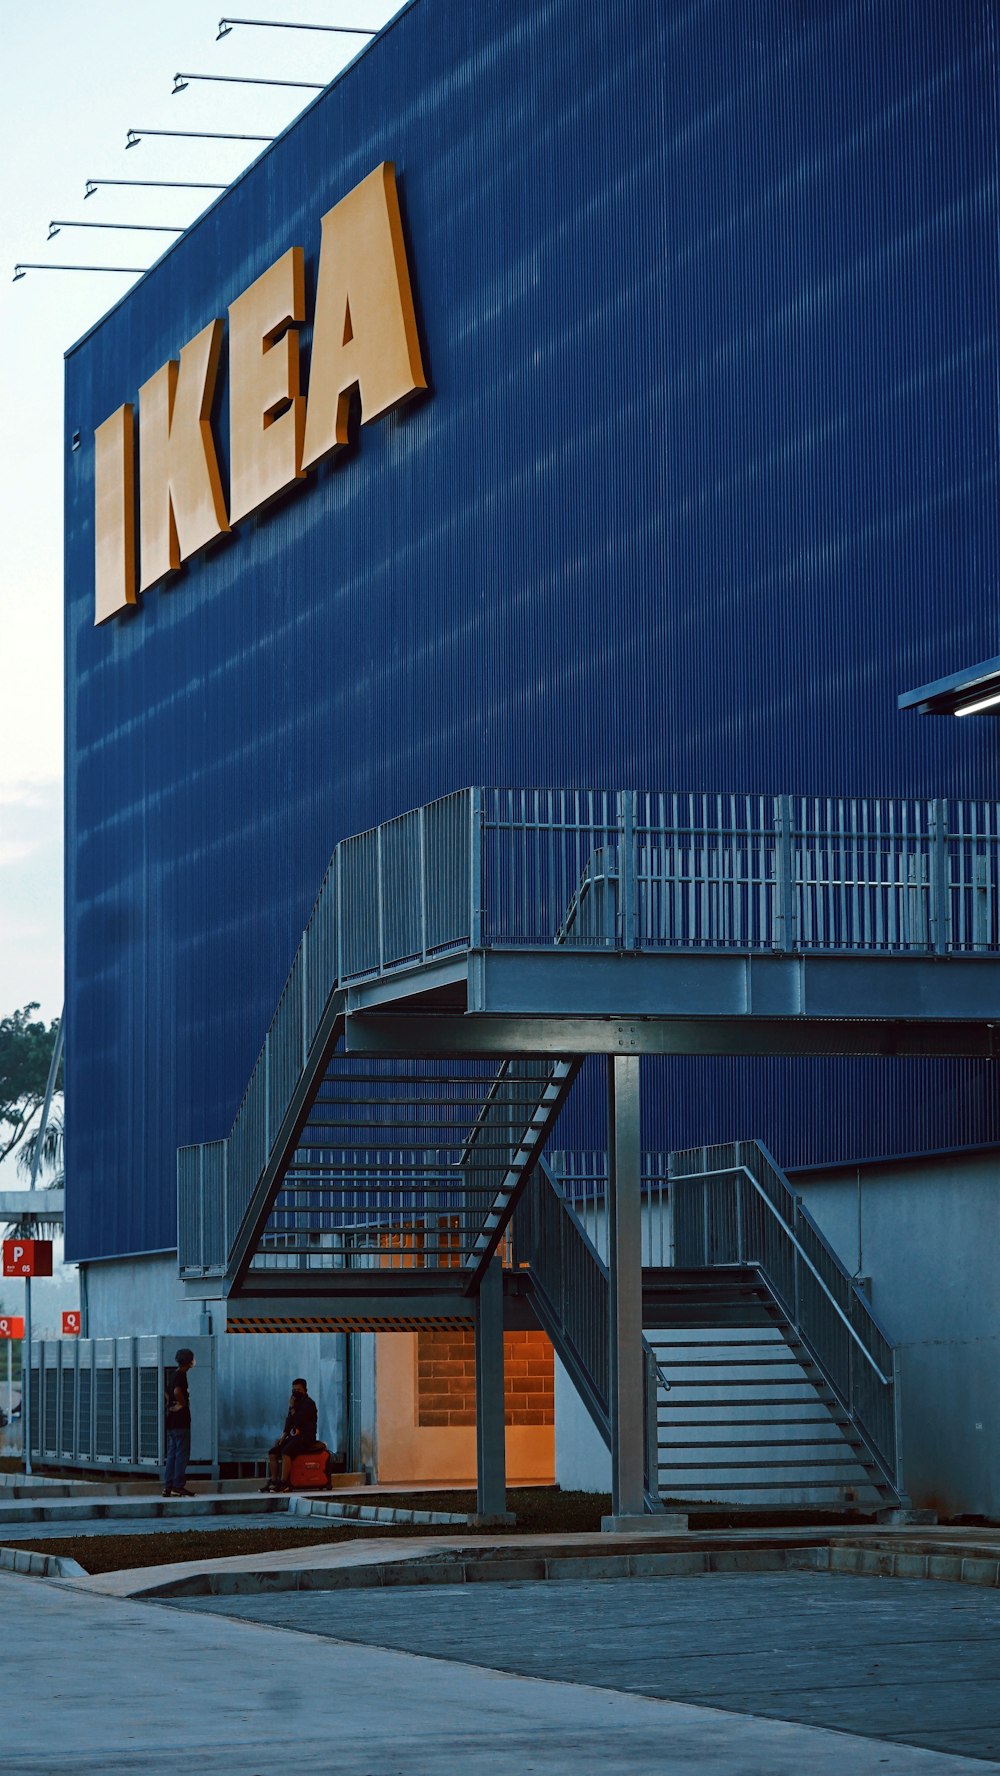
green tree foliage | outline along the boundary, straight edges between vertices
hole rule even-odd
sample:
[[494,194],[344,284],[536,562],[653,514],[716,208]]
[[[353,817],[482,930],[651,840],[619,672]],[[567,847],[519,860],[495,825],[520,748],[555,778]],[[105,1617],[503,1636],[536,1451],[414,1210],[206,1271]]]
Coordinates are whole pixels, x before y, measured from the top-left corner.
[[62,1107],[54,1102],[46,1127],[37,1127],[23,1142],[17,1155],[17,1169],[24,1176],[30,1179],[35,1162],[36,1148],[38,1152],[38,1164],[36,1180],[47,1188],[62,1189],[65,1182],[64,1153],[64,1125]]
[[32,1014],[39,1010],[38,1003],[31,1003],[0,1019],[0,1162],[16,1149],[29,1131],[33,1119],[43,1104],[49,1068],[58,1029],[58,1019],[47,1025],[42,1021],[33,1021]]

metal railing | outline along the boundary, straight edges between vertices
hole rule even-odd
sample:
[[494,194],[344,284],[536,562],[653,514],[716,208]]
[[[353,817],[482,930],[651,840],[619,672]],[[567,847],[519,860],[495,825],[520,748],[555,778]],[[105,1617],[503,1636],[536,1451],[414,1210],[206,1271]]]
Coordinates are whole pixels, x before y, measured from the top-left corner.
[[[182,1269],[218,1271],[244,1219],[335,991],[472,948],[523,946],[627,950],[848,951],[884,954],[974,954],[1000,950],[1000,805],[987,803],[592,790],[463,789],[341,842],[335,850],[220,1160],[189,1148],[178,1155]],[[205,1211],[206,1194],[222,1191],[222,1202]]]
[[512,1260],[514,1268],[527,1268],[547,1307],[546,1328],[567,1367],[580,1373],[573,1378],[584,1379],[592,1396],[591,1411],[596,1405],[606,1428],[609,1424],[610,1398],[610,1280],[607,1266],[579,1222],[543,1161],[516,1209],[512,1221]]
[[[610,1278],[608,1268],[544,1160],[537,1167],[513,1214],[509,1255],[510,1266],[530,1273],[536,1313],[606,1443],[610,1446]],[[646,1490],[648,1507],[659,1510],[657,1490],[657,1389],[669,1390],[670,1383],[647,1340],[643,1337],[643,1377],[646,1436]]]
[[895,1348],[869,1303],[775,1163],[759,1143],[749,1141],[671,1154],[669,1170],[675,1261],[678,1267],[757,1266],[795,1333],[858,1430],[887,1483],[898,1492],[900,1485]]

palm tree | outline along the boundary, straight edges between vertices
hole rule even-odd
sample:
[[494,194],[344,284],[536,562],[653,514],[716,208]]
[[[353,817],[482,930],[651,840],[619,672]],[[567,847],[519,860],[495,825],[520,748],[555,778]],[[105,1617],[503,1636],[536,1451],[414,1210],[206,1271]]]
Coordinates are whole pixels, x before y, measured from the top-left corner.
[[[45,1189],[63,1189],[65,1182],[64,1140],[64,1119],[61,1105],[53,1104],[46,1126],[37,1130],[24,1141],[16,1161],[18,1170],[30,1180],[35,1163],[35,1153],[38,1148],[36,1183]],[[62,1219],[51,1222],[35,1219],[33,1229],[41,1238],[62,1231]]]
[[61,1106],[54,1105],[44,1129],[40,1129],[26,1139],[17,1158],[17,1169],[30,1180],[35,1164],[35,1153],[38,1148],[37,1174],[39,1179],[44,1178],[43,1188],[54,1189],[64,1187],[65,1178],[64,1161],[64,1120]]

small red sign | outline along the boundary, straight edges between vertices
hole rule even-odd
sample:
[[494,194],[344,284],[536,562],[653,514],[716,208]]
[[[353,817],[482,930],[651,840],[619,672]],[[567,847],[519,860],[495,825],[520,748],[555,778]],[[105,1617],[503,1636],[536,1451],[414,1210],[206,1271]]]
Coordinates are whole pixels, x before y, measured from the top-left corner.
[[74,1336],[80,1334],[81,1327],[79,1310],[63,1310],[62,1315],[62,1336]]
[[24,1318],[20,1316],[5,1316],[0,1316],[0,1339],[24,1340]]
[[3,1274],[7,1277],[52,1276],[52,1240],[22,1239],[23,1240],[3,1240]]

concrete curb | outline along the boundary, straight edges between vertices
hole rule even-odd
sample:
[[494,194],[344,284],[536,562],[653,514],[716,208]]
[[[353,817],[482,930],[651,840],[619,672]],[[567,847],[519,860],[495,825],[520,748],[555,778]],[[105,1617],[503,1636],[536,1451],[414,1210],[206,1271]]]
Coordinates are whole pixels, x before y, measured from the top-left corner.
[[86,1571],[79,1563],[70,1558],[43,1554],[29,1550],[0,1546],[0,1569],[21,1574],[49,1578],[73,1578],[86,1577]]
[[809,1548],[742,1549],[590,1555],[487,1552],[338,1567],[208,1572],[189,1575],[130,1593],[135,1597],[164,1598],[249,1595],[292,1590],[325,1590],[491,1582],[500,1583],[570,1579],[607,1579],[693,1576],[713,1572],[760,1572],[794,1570],[825,1570],[827,1549]]
[[1000,1588],[1000,1559],[980,1553],[968,1554],[961,1551],[896,1549],[861,1544],[835,1545],[825,1550],[828,1570],[877,1577],[932,1580],[975,1585],[988,1588]]
[[327,1590],[451,1584],[684,1577],[717,1574],[805,1571],[950,1582],[1000,1588],[1000,1559],[979,1554],[898,1550],[835,1543],[824,1545],[749,1548],[741,1547],[577,1555],[565,1551],[550,1555],[498,1549],[338,1567],[205,1572],[187,1575],[130,1593],[134,1597],[169,1598],[250,1595],[293,1590]]
[[288,1514],[314,1516],[341,1521],[378,1524],[443,1525],[467,1528],[472,1527],[473,1519],[468,1513],[454,1513],[398,1507],[370,1505],[309,1495],[290,1495],[287,1499]]

